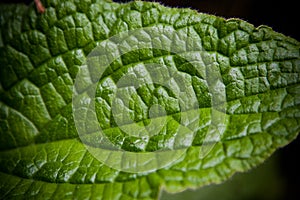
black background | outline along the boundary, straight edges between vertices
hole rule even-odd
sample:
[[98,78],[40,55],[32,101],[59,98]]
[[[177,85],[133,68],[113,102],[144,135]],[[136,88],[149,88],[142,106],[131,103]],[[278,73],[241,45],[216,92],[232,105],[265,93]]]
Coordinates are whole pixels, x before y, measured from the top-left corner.
[[[267,0],[193,0],[160,0],[160,2],[167,6],[178,7],[185,7],[195,9],[199,11],[227,18],[236,17],[247,21],[255,26],[264,25],[270,26],[274,30],[283,34],[294,38],[300,41],[300,22],[299,24],[300,16],[300,8],[296,0],[275,1]],[[292,200],[300,199],[300,165],[299,163],[300,137],[288,145],[278,151],[280,161],[279,166],[281,176],[285,177],[286,183],[285,192],[285,199],[289,200],[294,199]],[[0,1],[6,3],[20,2],[29,3],[34,2],[32,1],[9,0],[11,1]],[[129,2],[125,0],[114,0],[118,2]]]

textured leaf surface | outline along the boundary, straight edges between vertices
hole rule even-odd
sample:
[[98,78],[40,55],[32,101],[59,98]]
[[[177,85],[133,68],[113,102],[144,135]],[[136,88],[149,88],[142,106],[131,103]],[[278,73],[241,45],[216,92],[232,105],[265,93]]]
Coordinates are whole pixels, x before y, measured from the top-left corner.
[[[246,171],[261,163],[278,148],[287,144],[296,137],[300,130],[300,71],[299,42],[263,26],[256,28],[246,22],[236,19],[227,20],[187,9],[167,8],[155,3],[137,2],[118,4],[100,0],[96,1],[68,1],[62,2],[51,0],[43,2],[46,9],[45,14],[38,14],[34,6],[13,5],[0,7],[0,78],[1,84],[0,105],[0,197],[6,199],[18,198],[67,199],[156,199],[162,188],[175,192],[191,187],[195,188],[212,183],[220,183],[236,172]],[[99,81],[108,82],[110,86],[137,63],[163,63],[185,74],[185,79],[197,96],[199,108],[197,112],[202,116],[191,145],[180,159],[170,166],[153,172],[137,173],[122,172],[109,167],[92,156],[79,139],[75,126],[72,111],[72,100],[74,80],[81,66],[85,64],[86,57],[98,43],[123,31],[156,26],[169,27],[191,37],[198,38],[199,46],[209,53],[217,66],[217,70],[221,74],[226,96],[226,110],[224,131],[206,158],[198,158],[203,145],[205,134],[211,122],[212,95],[208,89],[208,81],[203,74],[196,73],[191,66],[179,57],[167,52],[159,52],[146,53],[136,57],[128,54],[105,74],[107,78]],[[110,88],[102,88],[100,83],[97,96],[100,100],[96,106],[101,126],[111,138],[115,144],[126,150],[135,151],[153,151],[164,147],[173,149],[170,142],[176,138],[179,106],[171,92],[155,85],[135,91],[131,105],[133,121],[147,123],[148,116],[144,113],[154,102],[164,106],[169,119],[164,132],[155,137],[148,138],[146,144],[134,137],[127,137],[117,128],[114,120],[109,117],[111,112],[109,94]],[[205,65],[195,71],[207,71],[209,66]],[[195,52],[185,52],[193,57]],[[129,124],[123,123],[131,128]]]

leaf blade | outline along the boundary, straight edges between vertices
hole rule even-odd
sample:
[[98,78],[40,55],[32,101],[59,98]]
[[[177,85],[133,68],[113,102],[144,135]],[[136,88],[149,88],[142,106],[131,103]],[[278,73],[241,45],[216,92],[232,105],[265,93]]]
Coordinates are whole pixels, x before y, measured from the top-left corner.
[[[7,34],[2,33],[1,44],[1,84],[5,90],[1,92],[1,122],[1,136],[6,135],[1,142],[1,179],[10,180],[8,185],[1,181],[0,191],[9,191],[5,197],[17,195],[45,195],[51,198],[59,198],[65,190],[69,191],[66,198],[80,197],[80,191],[87,195],[92,194],[91,198],[129,199],[154,198],[158,197],[158,190],[162,186],[169,191],[177,191],[190,187],[195,187],[223,181],[237,171],[246,171],[264,161],[277,148],[285,145],[297,136],[300,129],[299,124],[299,42],[277,33],[266,27],[255,28],[242,20],[227,20],[185,9],[171,9],[153,3],[137,2],[126,4],[117,4],[100,1],[95,4],[95,8],[88,4],[84,5],[77,2],[70,1],[58,5],[54,2],[46,2],[46,14],[38,17],[33,8],[13,6],[6,11],[8,22],[1,23],[1,30],[7,28]],[[193,145],[177,163],[165,169],[161,169],[154,173],[134,174],[121,173],[114,179],[99,175],[99,184],[85,184],[89,179],[80,180],[89,173],[84,172],[75,179],[68,179],[63,176],[73,172],[80,174],[82,171],[74,169],[83,163],[70,167],[73,159],[79,161],[82,156],[88,159],[96,169],[100,161],[93,161],[89,153],[81,154],[84,148],[76,138],[78,137],[73,120],[70,103],[72,93],[71,89],[78,70],[85,61],[85,57],[98,42],[120,32],[153,25],[163,24],[180,29],[194,30],[202,40],[202,46],[208,51],[214,51],[226,88],[227,99],[226,118],[228,122],[224,135],[220,138],[210,154],[203,160],[198,159],[203,143],[203,135],[199,134],[193,141]],[[38,158],[40,162],[50,163],[40,174],[34,175],[34,169],[29,167],[33,157],[48,146],[47,154],[54,150],[53,159],[61,153],[68,152],[75,157],[69,160],[69,165],[64,164],[58,159],[57,163]],[[150,185],[139,192],[134,190],[130,185],[138,186],[142,183]],[[63,149],[64,144],[77,147],[69,151],[55,152],[55,150]],[[10,161],[19,162],[18,172],[13,170]],[[19,121],[13,129],[16,117],[9,117],[15,113],[20,113]],[[105,172],[113,174],[118,172],[105,166]],[[7,130],[11,130],[12,138],[6,139]],[[16,129],[21,123],[29,129]],[[40,183],[44,180],[51,182],[71,182],[67,183]],[[40,188],[46,188],[54,193],[47,193]],[[13,143],[13,136],[21,141]],[[62,177],[57,179],[57,175],[60,169]],[[23,95],[28,98],[23,105]],[[98,191],[95,195],[91,190]],[[74,36],[79,36],[77,42]],[[141,16],[141,12],[147,13]],[[18,178],[14,174],[23,177]]]

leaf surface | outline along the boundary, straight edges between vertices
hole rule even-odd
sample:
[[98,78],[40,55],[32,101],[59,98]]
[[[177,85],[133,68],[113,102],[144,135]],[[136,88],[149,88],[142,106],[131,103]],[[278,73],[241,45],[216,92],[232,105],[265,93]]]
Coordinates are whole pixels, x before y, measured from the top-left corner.
[[[38,14],[34,6],[6,5],[0,7],[0,83],[0,190],[1,198],[8,199],[16,198],[67,199],[157,199],[162,188],[168,191],[176,192],[186,189],[224,181],[237,172],[244,172],[260,164],[278,148],[286,145],[298,135],[300,128],[300,71],[299,42],[276,32],[270,28],[263,26],[256,28],[244,21],[237,19],[225,19],[187,9],[168,8],[156,3],[142,2],[134,2],[122,4],[99,0],[94,2],[70,0],[63,2],[50,0],[42,2],[46,9],[45,14]],[[72,102],[76,77],[85,65],[89,54],[102,42],[125,31],[135,31],[143,28],[172,30],[179,34],[171,40],[176,48],[168,52],[158,48],[133,51],[124,54],[106,70],[97,85],[95,107],[99,125],[112,144],[126,151],[140,153],[186,148],[184,153],[177,157],[176,161],[161,168],[157,167],[163,160],[155,160],[157,169],[134,173],[113,168],[96,158],[82,141],[75,123]],[[153,73],[145,68],[148,63],[163,64],[163,68],[155,75],[157,84],[146,84],[141,87],[133,89],[131,93],[119,93],[129,98],[125,117],[117,114],[123,112],[124,107],[112,110],[114,88],[119,87],[117,82],[127,75],[148,77]],[[140,127],[147,127],[156,120],[163,123],[160,134],[148,136]],[[161,86],[169,69],[180,77],[166,87]],[[197,108],[182,110],[181,100],[186,103],[194,96],[197,101]],[[180,137],[182,123],[192,131],[194,137]],[[157,44],[163,46],[169,41],[170,36],[165,31]],[[83,83],[74,90],[80,95],[86,95],[88,90]],[[148,111],[154,104],[164,108],[164,114],[154,108],[152,119]],[[92,134],[92,138],[86,138],[91,148],[98,142]],[[207,74],[220,73],[220,79],[212,80]],[[219,130],[217,137],[207,137],[212,130]],[[175,91],[184,91],[183,99],[178,99]],[[191,64],[191,60],[201,58],[201,64]],[[118,159],[107,156],[102,159],[114,162]],[[205,155],[201,156],[206,146],[210,147]],[[190,42],[181,38],[192,38]],[[150,43],[154,45],[155,40],[151,38]],[[88,76],[93,79],[93,74]],[[145,164],[149,161],[142,160]]]

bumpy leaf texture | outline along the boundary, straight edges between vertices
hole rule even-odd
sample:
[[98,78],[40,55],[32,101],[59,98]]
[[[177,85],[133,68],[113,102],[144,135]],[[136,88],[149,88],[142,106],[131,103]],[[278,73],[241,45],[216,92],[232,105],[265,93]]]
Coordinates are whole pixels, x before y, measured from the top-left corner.
[[[157,199],[161,190],[176,192],[226,180],[235,173],[246,171],[261,163],[278,148],[287,144],[296,137],[300,130],[300,71],[299,42],[276,32],[268,27],[262,26],[257,28],[247,22],[237,19],[225,19],[187,9],[168,8],[159,4],[140,1],[122,4],[101,0],[86,1],[72,0],[62,1],[46,0],[42,3],[46,9],[45,13],[39,15],[34,5],[1,5],[0,10],[0,100],[0,199],[7,199]],[[97,87],[95,108],[100,126],[107,137],[115,145],[124,150],[138,153],[153,152],[161,149],[174,151],[184,146],[185,150],[175,161],[163,167],[134,172],[111,167],[105,161],[113,158],[105,157],[103,161],[97,159],[80,139],[74,119],[72,100],[74,93],[83,94],[85,90],[74,90],[75,79],[78,73],[85,64],[88,56],[98,44],[121,32],[138,30],[147,27],[177,31],[179,38],[193,38],[199,51],[193,51],[188,46],[182,54],[154,49],[130,52],[123,55],[106,70]],[[122,119],[122,125],[118,124],[114,118],[113,112],[123,111],[122,109],[113,111],[113,89],[117,87],[115,83],[129,72],[137,77],[151,73],[145,69],[146,63],[156,63],[181,74],[182,78],[174,80],[169,88],[156,84],[150,84],[134,89],[130,95],[128,108],[131,120]],[[180,140],[178,136],[182,119],[192,120],[181,109],[180,103],[173,90],[186,84],[185,91],[188,100],[190,93],[194,93],[197,100],[197,109],[192,111],[192,115],[200,116],[196,123],[192,123],[193,133],[190,142]],[[135,130],[150,123],[148,111],[152,105],[159,105],[165,109],[164,113],[156,112],[156,118],[166,115],[162,129],[157,135],[129,135],[125,130]],[[184,58],[183,54],[195,59],[205,55],[202,64],[191,64]],[[216,84],[208,78],[207,72],[221,74]],[[210,130],[219,130],[217,137],[206,138]],[[160,35],[160,44],[164,44],[169,36],[164,33]],[[200,155],[204,146],[210,146],[204,157]],[[177,40],[176,46],[188,45]],[[164,80],[163,73],[158,73],[157,76]],[[208,55],[210,61],[204,61]],[[212,123],[217,129],[211,129]],[[215,65],[206,64],[212,61]]]

